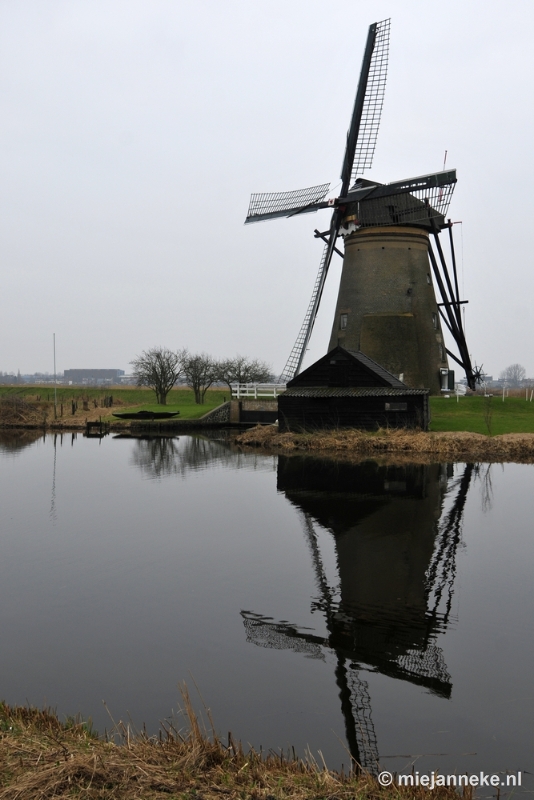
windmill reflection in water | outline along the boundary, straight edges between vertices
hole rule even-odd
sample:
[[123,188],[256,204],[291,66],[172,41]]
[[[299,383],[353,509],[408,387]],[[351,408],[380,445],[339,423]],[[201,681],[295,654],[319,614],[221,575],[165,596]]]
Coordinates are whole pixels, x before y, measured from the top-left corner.
[[[379,763],[379,750],[373,722],[368,684],[359,674],[364,669],[416,684],[443,698],[451,697],[452,683],[441,648],[434,643],[437,635],[445,631],[450,621],[457,550],[461,540],[463,511],[469,487],[478,467],[466,464],[455,479],[453,465],[422,465],[386,466],[370,462],[354,465],[306,457],[279,456],[278,488],[302,514],[303,528],[313,565],[318,593],[311,608],[323,612],[329,636],[321,637],[308,630],[249,611],[241,611],[248,641],[262,647],[293,650],[308,657],[325,659],[326,651],[334,651],[336,662],[335,673],[350,752],[355,764],[376,774]],[[339,587],[333,588],[327,580],[315,525],[328,529],[335,537]],[[452,497],[443,514],[446,494]]]

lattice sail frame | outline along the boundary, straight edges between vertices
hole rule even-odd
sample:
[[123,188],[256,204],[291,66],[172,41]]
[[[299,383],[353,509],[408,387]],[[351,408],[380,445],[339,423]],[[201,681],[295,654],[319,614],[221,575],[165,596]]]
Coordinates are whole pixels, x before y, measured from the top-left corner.
[[360,766],[375,775],[379,762],[379,755],[378,744],[372,716],[371,700],[368,683],[360,678],[357,671],[358,665],[352,663],[346,671],[347,679],[347,686],[349,691],[355,726],[356,735],[360,757]]
[[270,618],[249,612],[242,611],[241,614],[246,632],[246,641],[264,648],[283,650],[291,650],[296,653],[302,654],[311,659],[325,660],[325,656],[321,645],[315,642],[308,641],[302,636],[302,632],[306,630],[285,622],[276,622]]
[[452,683],[452,679],[448,671],[443,652],[440,647],[432,643],[428,643],[424,650],[412,649],[408,650],[405,654],[396,658],[396,664],[409,680],[411,677],[436,680],[446,685]]
[[328,243],[324,248],[318,272],[315,281],[312,293],[305,316],[298,335],[284,368],[278,380],[281,383],[287,383],[299,372],[302,364],[311,335],[316,314],[326,278],[326,265],[329,248]]
[[351,175],[351,183],[364,171],[371,168],[377,139],[384,99],[387,78],[390,31],[390,18],[377,23],[375,42],[370,67],[352,168]]
[[251,195],[246,223],[266,219],[272,216],[289,215],[293,212],[303,212],[307,206],[312,206],[324,199],[330,187],[330,183],[285,192],[267,193],[256,193]]

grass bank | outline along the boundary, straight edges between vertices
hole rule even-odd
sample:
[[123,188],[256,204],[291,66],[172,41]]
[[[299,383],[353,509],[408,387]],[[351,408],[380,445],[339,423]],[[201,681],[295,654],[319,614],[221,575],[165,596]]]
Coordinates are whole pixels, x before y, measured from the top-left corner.
[[502,400],[502,396],[485,397],[480,395],[475,395],[457,398],[453,395],[448,399],[444,397],[430,397],[431,423],[430,429],[435,432],[452,431],[464,431],[494,436],[510,433],[534,433],[534,402],[526,402],[524,392],[519,396],[509,396]]
[[[100,419],[107,422],[118,421],[112,415],[114,411],[137,411],[142,410],[179,412],[179,419],[193,420],[199,418],[229,399],[229,390],[219,388],[207,390],[204,404],[195,404],[192,390],[185,388],[176,388],[169,392],[167,406],[156,405],[154,391],[140,387],[57,387],[57,422],[54,418],[54,390],[48,386],[12,386],[0,388],[0,424],[18,424],[31,426],[48,427],[53,421],[66,428],[83,426],[86,420],[92,421]],[[113,404],[110,408],[107,404],[110,396],[113,400]]]
[[277,426],[257,426],[235,437],[235,443],[244,448],[261,448],[276,452],[308,452],[318,454],[333,454],[349,456],[383,456],[391,454],[426,460],[521,462],[534,463],[534,434],[514,433],[491,437],[469,432],[422,432],[399,429],[381,430],[372,432],[344,429],[306,433],[279,433]]
[[[233,742],[223,743],[213,732],[209,736],[201,729],[184,691],[188,725],[184,732],[170,726],[164,726],[159,737],[150,738],[142,734],[132,735],[130,730],[120,724],[114,734],[122,739],[120,743],[99,738],[83,722],[70,720],[63,724],[52,712],[0,704],[0,800],[29,800],[53,798],[86,798],[90,800],[153,800],[166,799],[241,800],[295,800],[332,798],[338,800],[382,798],[386,800],[428,800],[428,791],[422,787],[381,788],[375,779],[366,775],[339,775],[321,767],[312,759],[306,762],[272,753],[262,755],[252,751],[244,752],[241,746]],[[459,800],[453,787],[433,789],[433,800]],[[471,798],[472,789],[465,789],[463,797]]]

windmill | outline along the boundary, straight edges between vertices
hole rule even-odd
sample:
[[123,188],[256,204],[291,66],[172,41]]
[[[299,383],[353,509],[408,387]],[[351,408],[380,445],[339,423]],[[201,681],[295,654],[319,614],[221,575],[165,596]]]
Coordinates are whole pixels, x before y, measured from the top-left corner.
[[[343,159],[339,197],[325,199],[330,187],[328,183],[288,192],[252,194],[245,223],[298,215],[328,208],[333,209],[330,225],[326,231],[315,230],[315,236],[325,243],[311,298],[300,330],[279,382],[287,382],[299,373],[316,318],[328,272],[334,252],[343,257],[344,261],[329,350],[339,344],[350,350],[360,350],[414,388],[430,388],[434,393],[448,387],[448,355],[465,370],[468,384],[473,390],[481,372],[472,366],[466,342],[460,300],[451,221],[445,219],[457,179],[455,170],[443,171],[385,184],[364,180],[360,174],[371,167],[379,128],[387,77],[390,23],[388,19],[370,25]],[[448,227],[452,262],[452,278],[439,239],[439,232]],[[440,316],[457,346],[458,356],[445,348],[440,323]],[[335,245],[340,235],[345,241],[344,255]],[[439,290],[441,302],[437,303],[431,273]],[[429,240],[433,237],[437,253]]]
[[[327,636],[320,636],[312,630],[249,611],[241,610],[247,641],[259,647],[290,650],[309,658],[326,660],[326,652],[335,655],[335,675],[349,748],[354,762],[373,774],[378,771],[380,753],[373,721],[369,685],[361,673],[368,670],[424,687],[433,694],[448,700],[453,688],[441,648],[434,643],[437,634],[446,632],[451,616],[457,550],[460,543],[466,497],[476,471],[474,465],[466,465],[459,477],[454,477],[452,465],[390,467],[367,464],[342,466],[317,459],[279,456],[278,487],[299,512],[314,571],[317,594],[311,608],[324,614]],[[335,538],[339,587],[329,585],[321,554],[316,525],[328,528]],[[445,494],[452,498],[446,513],[441,514]]]

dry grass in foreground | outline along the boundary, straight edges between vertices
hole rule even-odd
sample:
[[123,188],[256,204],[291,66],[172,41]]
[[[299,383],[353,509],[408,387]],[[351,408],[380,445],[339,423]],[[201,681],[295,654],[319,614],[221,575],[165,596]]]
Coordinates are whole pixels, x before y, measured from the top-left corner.
[[[369,775],[341,775],[330,772],[312,761],[287,760],[275,754],[261,755],[251,751],[245,754],[240,745],[224,745],[215,734],[209,736],[200,728],[184,688],[183,693],[189,733],[184,734],[171,726],[164,727],[159,737],[151,738],[141,734],[132,737],[127,728],[120,724],[121,744],[97,738],[82,722],[61,723],[55,714],[31,708],[12,708],[0,704],[0,800],[29,800],[53,798],[86,798],[90,800],[148,800],[180,798],[244,800],[283,800],[287,798],[330,798],[334,800],[377,798],[405,800],[428,800],[428,791],[420,787],[384,789]],[[452,787],[433,790],[433,800],[458,800],[458,796]],[[464,798],[470,800],[472,789],[465,789]]]
[[257,426],[237,436],[235,441],[239,446],[262,448],[288,453],[305,451],[317,454],[328,453],[380,456],[390,454],[438,459],[481,461],[495,461],[534,462],[534,434],[511,433],[492,437],[470,432],[427,432],[404,429],[382,429],[376,432],[370,432],[351,429],[326,430],[309,433],[279,433],[277,426]]

